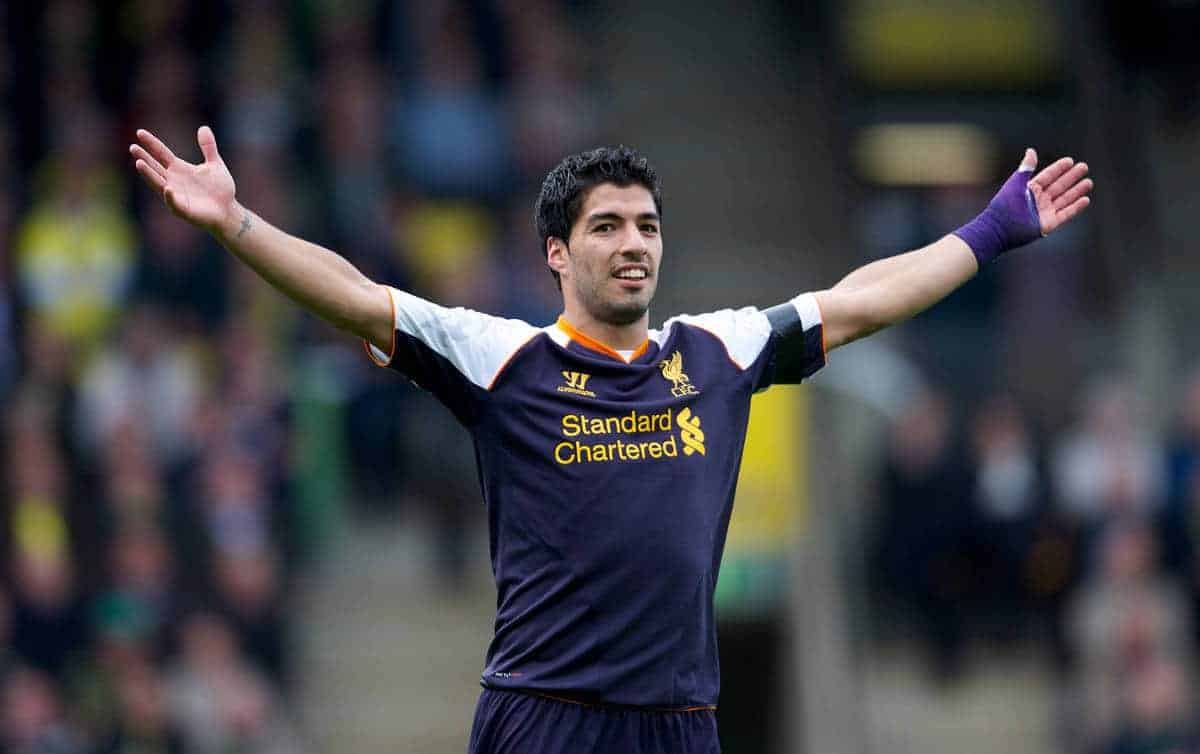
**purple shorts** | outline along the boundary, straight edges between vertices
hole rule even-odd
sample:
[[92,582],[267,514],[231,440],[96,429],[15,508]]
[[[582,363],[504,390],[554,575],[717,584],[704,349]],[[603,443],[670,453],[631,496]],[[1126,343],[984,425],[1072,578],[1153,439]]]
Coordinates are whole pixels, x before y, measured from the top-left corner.
[[715,711],[710,709],[680,712],[588,705],[521,692],[485,688],[478,701],[468,750],[468,754],[720,754]]

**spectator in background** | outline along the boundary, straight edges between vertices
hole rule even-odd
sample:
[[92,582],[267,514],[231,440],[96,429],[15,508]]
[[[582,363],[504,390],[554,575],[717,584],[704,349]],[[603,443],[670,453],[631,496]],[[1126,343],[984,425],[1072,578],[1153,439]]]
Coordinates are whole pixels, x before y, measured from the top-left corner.
[[1189,688],[1188,675],[1179,663],[1169,659],[1154,657],[1142,664],[1132,672],[1124,691],[1116,734],[1100,750],[1102,754],[1169,754],[1173,752],[1195,752],[1200,744],[1194,707],[1194,695]]
[[70,369],[72,356],[66,341],[49,328],[36,321],[24,322],[24,362],[22,372],[13,394],[15,399],[7,406],[9,424],[36,425],[53,434],[56,441],[64,451],[72,453],[76,450],[74,432],[74,408],[76,397],[76,389]]
[[12,642],[16,652],[35,667],[55,674],[63,672],[74,657],[86,650],[86,636],[75,576],[73,536],[69,515],[64,464],[53,439],[37,423],[14,421],[9,430],[6,463],[9,486],[4,525],[8,536],[8,550],[5,559],[11,570],[13,606]]
[[383,74],[362,48],[356,47],[336,54],[328,60],[322,75],[323,106],[319,110],[323,126],[321,132],[329,192],[328,200],[332,228],[339,245],[345,247],[348,257],[378,270],[390,243],[388,215],[389,183],[384,147]]
[[931,675],[941,682],[955,679],[960,669],[963,643],[963,600],[974,586],[975,575],[967,562],[966,544],[971,524],[971,480],[966,460],[955,448],[951,409],[944,395],[929,392],[910,407],[893,426],[888,455],[879,484],[882,509],[877,550],[877,572],[915,616],[919,630],[929,649]]
[[165,684],[153,666],[143,664],[130,667],[120,674],[115,691],[117,702],[117,719],[110,734],[97,749],[97,754],[186,754],[181,737],[169,717]]
[[264,155],[277,155],[290,149],[297,130],[300,114],[294,102],[295,88],[301,83],[288,28],[288,19],[280,2],[257,2],[234,5],[229,42],[230,67],[223,119],[229,131],[237,134],[230,143],[240,152]]
[[112,441],[104,450],[103,474],[104,482],[104,513],[103,532],[108,536],[127,527],[144,527],[167,526],[169,519],[164,499],[167,494],[160,467],[155,464],[142,427],[130,422],[117,427]]
[[28,668],[18,667],[9,671],[0,681],[0,749],[7,754],[84,754],[85,748],[69,725],[63,710],[61,697],[51,678],[44,673]]
[[[165,35],[147,37],[148,44],[132,74],[131,98],[125,113],[125,122],[152,122],[158,124],[164,133],[186,136],[190,131],[190,125],[199,115],[198,107],[204,102],[194,57],[189,54],[185,40],[177,36]],[[143,17],[155,15],[148,9],[170,8],[170,3],[138,5]],[[177,23],[164,19],[146,19],[147,24],[152,25]]]
[[127,423],[146,427],[148,446],[155,455],[155,461],[168,469],[178,464],[189,450],[186,425],[191,421],[201,388],[201,370],[193,354],[165,320],[162,310],[148,304],[137,304],[129,311],[121,328],[120,340],[112,347],[105,347],[90,363],[81,377],[77,425],[82,442],[92,456],[113,442],[116,430]]
[[1096,380],[1084,390],[1081,418],[1059,442],[1055,452],[1053,469],[1057,495],[1064,512],[1086,526],[1095,527],[1122,515],[1145,517],[1156,514],[1163,500],[1165,489],[1161,447],[1146,427],[1141,405],[1133,389],[1124,378],[1111,375]]
[[258,553],[268,548],[273,526],[273,508],[259,464],[247,453],[236,448],[221,452],[213,452],[204,469],[204,493],[201,503],[202,522],[214,560],[224,554]]
[[1069,616],[1069,636],[1078,654],[1072,703],[1075,708],[1079,741],[1086,747],[1098,746],[1116,733],[1120,717],[1122,700],[1128,693],[1130,678],[1159,658],[1185,669],[1195,657],[1188,605],[1182,591],[1157,566],[1157,547],[1152,530],[1144,521],[1128,516],[1110,522],[1097,540],[1096,565],[1077,592]]
[[1031,429],[1019,407],[1009,396],[999,396],[985,403],[975,416],[972,429],[974,453],[976,525],[973,538],[980,544],[980,563],[988,577],[981,586],[990,618],[997,629],[1008,636],[1025,626],[1030,607],[1026,576],[1026,563],[1038,521],[1045,511],[1047,490],[1044,472]]
[[223,614],[235,632],[248,659],[267,674],[274,683],[282,685],[288,678],[285,607],[280,582],[279,568],[275,554],[263,548],[254,550],[221,552],[217,555],[214,570],[215,592]]
[[121,716],[120,687],[125,674],[141,672],[152,667],[159,657],[159,648],[150,646],[153,638],[139,615],[111,608],[120,606],[101,605],[92,611],[97,637],[95,649],[84,663],[65,679],[67,698],[72,710],[72,719],[82,737],[91,744],[102,746],[117,734]]
[[[568,26],[562,6],[549,0],[500,2],[500,10],[509,32],[508,65],[512,75],[511,105],[516,166],[522,175],[536,178],[545,175],[563,154],[571,154],[588,147],[595,140],[596,108],[589,89],[583,84],[589,62],[587,58],[588,47],[576,38]],[[529,227],[525,218],[519,227]]]
[[228,371],[223,376],[215,395],[220,405],[205,452],[215,456],[220,450],[242,453],[259,463],[265,475],[269,493],[278,490],[286,473],[288,396],[285,375],[280,372],[268,338],[262,330],[234,324],[227,328],[220,343],[220,356]]
[[192,336],[214,334],[225,321],[226,275],[224,255],[195,235],[180,231],[165,207],[147,207],[143,221],[145,237],[134,284],[134,298],[147,303],[162,311],[171,311],[172,343],[185,342]]
[[180,722],[182,735],[188,754],[223,754],[231,749],[252,754],[281,754],[301,751],[281,713],[273,690],[265,680],[242,656],[234,634],[223,620],[212,614],[198,613],[185,622],[181,636],[181,652],[169,675],[169,699],[174,718]]
[[119,617],[136,627],[138,635],[144,635],[152,647],[165,647],[168,632],[181,615],[180,594],[174,577],[172,557],[166,535],[153,525],[134,525],[123,526],[112,534],[109,550],[109,576],[106,589],[100,593],[92,608],[95,617]]
[[407,101],[396,109],[397,166],[419,187],[437,196],[495,196],[507,188],[505,183],[511,174],[511,150],[509,118],[495,92],[489,86],[484,54],[477,43],[477,27],[471,6],[459,0],[439,0],[409,5],[417,53],[416,75]]
[[53,157],[42,166],[40,185],[34,203],[19,224],[15,263],[16,276],[33,320],[67,342],[75,364],[82,365],[96,344],[102,342],[123,309],[133,276],[136,251],[136,234],[123,205],[124,188],[115,175],[105,148],[112,143],[109,118],[85,99],[76,105],[71,118],[60,123],[61,135]]

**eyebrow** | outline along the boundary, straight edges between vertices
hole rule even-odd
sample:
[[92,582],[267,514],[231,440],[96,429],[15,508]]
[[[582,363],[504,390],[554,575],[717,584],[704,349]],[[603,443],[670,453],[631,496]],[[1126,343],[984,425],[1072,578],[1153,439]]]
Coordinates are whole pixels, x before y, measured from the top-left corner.
[[[614,221],[619,221],[624,219],[623,215],[613,212],[602,212],[589,215],[587,219],[588,224],[603,220]],[[653,212],[647,212],[637,215],[635,219],[640,222],[650,220],[648,221],[660,222],[659,214]]]

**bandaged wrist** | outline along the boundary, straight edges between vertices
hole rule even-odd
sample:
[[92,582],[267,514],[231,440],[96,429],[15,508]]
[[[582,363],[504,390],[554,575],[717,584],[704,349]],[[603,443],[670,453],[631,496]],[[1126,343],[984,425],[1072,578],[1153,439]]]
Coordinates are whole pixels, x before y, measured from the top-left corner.
[[1041,227],[1035,200],[1027,185],[1032,175],[1032,169],[1021,169],[1012,175],[993,198],[985,210],[968,223],[953,232],[970,247],[981,267],[1005,252],[1027,244],[1041,236]]

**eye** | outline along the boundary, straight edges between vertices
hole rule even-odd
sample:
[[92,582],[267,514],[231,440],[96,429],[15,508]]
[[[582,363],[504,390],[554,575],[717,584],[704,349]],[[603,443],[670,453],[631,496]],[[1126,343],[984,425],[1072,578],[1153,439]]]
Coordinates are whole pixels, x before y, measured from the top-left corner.
[[644,224],[641,226],[641,230],[646,233],[653,234],[658,234],[658,226],[654,224]]
[[606,223],[601,223],[594,227],[594,232],[608,232],[614,229],[613,223],[605,222]]

